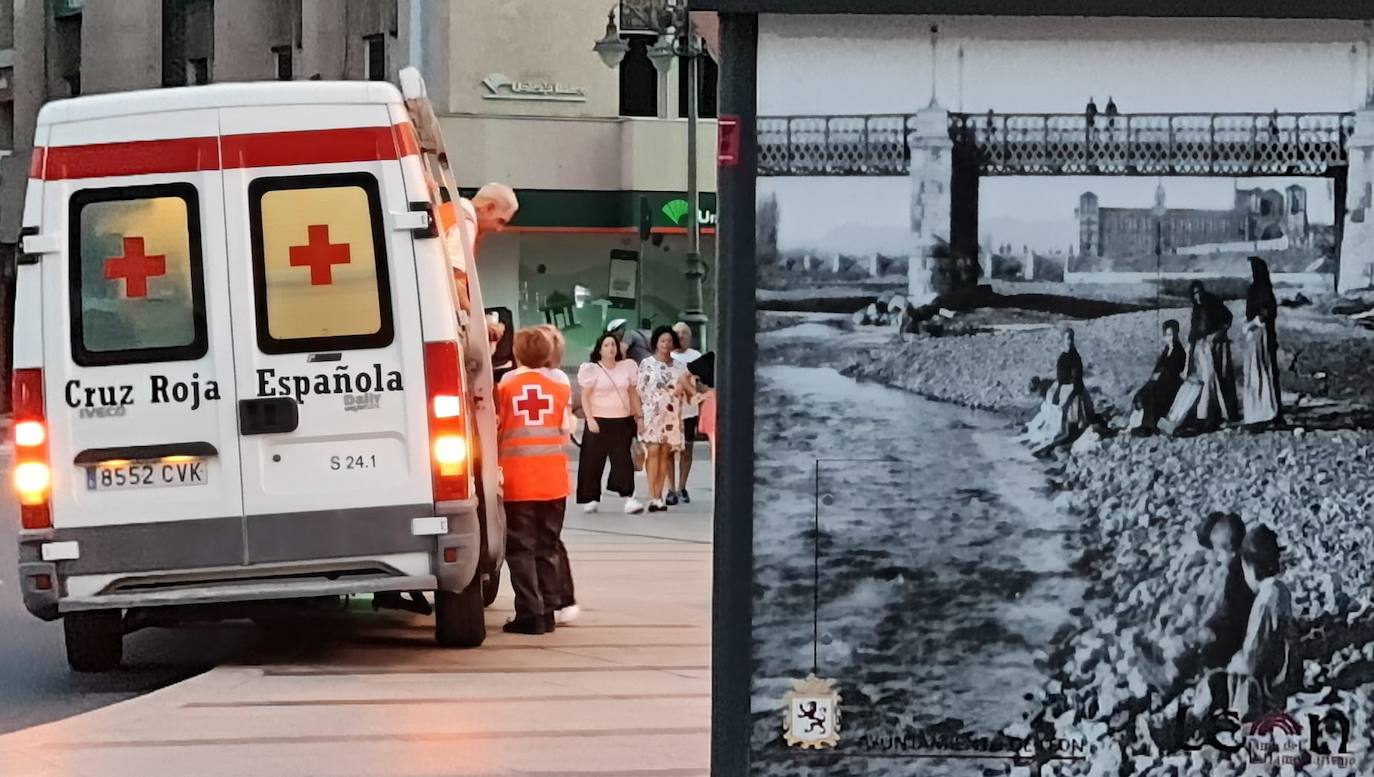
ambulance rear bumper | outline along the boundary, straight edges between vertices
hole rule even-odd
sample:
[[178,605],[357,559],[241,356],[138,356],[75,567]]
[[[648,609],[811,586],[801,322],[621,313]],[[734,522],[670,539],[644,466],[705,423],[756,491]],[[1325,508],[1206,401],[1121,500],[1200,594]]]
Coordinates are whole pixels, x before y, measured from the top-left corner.
[[122,594],[106,594],[93,597],[69,597],[58,600],[59,613],[105,609],[121,609],[311,598],[391,591],[434,590],[438,584],[434,575],[420,576],[390,576],[364,580],[304,582],[248,582],[239,584],[195,586],[164,590]]
[[[19,567],[23,603],[32,614],[47,621],[72,611],[311,598],[386,591],[463,590],[474,580],[482,553],[476,506],[426,504],[258,516],[22,531],[19,537]],[[68,592],[67,580],[107,580],[99,588]],[[65,552],[59,559],[48,553],[57,545]]]

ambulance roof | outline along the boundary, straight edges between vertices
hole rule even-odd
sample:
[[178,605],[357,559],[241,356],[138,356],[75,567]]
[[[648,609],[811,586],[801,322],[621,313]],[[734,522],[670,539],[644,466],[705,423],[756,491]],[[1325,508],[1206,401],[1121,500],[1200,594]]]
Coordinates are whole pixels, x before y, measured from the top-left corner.
[[40,111],[37,120],[39,126],[123,116],[209,108],[275,105],[330,104],[389,104],[402,102],[401,92],[393,85],[382,81],[294,81],[233,83],[133,91],[72,98],[46,103]]

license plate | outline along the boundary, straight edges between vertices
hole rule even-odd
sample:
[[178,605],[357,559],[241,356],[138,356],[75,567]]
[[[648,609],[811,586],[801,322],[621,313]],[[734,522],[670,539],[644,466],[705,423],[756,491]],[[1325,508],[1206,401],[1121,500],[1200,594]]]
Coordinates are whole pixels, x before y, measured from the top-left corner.
[[119,490],[141,488],[171,487],[205,485],[208,479],[208,467],[205,461],[197,459],[184,461],[135,463],[101,464],[86,469],[88,490],[96,491]]

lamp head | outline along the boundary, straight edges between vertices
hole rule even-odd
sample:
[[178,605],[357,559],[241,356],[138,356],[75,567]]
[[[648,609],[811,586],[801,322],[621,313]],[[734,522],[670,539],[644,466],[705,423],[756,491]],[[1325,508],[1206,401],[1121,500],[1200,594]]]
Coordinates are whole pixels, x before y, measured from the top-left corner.
[[613,7],[608,13],[608,19],[604,36],[594,44],[594,50],[608,68],[614,69],[619,66],[628,52],[629,46],[627,42],[621,38],[615,20],[615,11]]
[[676,55],[673,36],[669,33],[659,35],[655,44],[648,49],[647,55],[657,72],[665,75],[671,68]]

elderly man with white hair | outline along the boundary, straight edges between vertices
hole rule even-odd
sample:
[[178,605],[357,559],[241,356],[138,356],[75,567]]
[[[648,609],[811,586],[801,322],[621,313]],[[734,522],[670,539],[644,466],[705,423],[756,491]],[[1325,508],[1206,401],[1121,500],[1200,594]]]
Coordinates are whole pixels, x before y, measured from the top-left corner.
[[[502,232],[519,211],[519,202],[514,190],[507,185],[499,183],[489,183],[479,189],[472,199],[459,198],[457,211],[463,222],[460,231],[463,242],[463,272],[475,272],[475,266],[468,266],[469,261],[475,265],[477,250],[483,238],[489,234]],[[471,312],[471,302],[466,284],[459,284],[463,307]]]
[[466,227],[464,231],[467,240],[466,255],[475,261],[477,247],[482,239],[489,234],[498,233],[504,230],[515,216],[519,209],[518,199],[513,189],[507,185],[493,182],[485,185],[470,199],[459,199],[460,208]]
[[[685,442],[685,447],[674,455],[675,467],[670,468],[669,489],[665,502],[671,506],[679,503],[690,504],[691,498],[686,486],[693,462],[693,447],[696,441],[699,423],[699,397],[694,396],[684,402],[682,410],[683,429]],[[679,321],[671,327],[677,336],[678,347],[671,356],[674,360],[686,366],[703,355],[693,347],[692,332],[688,324]]]

